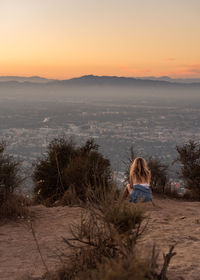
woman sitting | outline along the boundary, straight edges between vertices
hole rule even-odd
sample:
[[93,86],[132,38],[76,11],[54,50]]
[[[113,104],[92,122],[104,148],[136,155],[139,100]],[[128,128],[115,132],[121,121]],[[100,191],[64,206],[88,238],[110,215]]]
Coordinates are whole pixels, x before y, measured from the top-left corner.
[[127,198],[129,196],[130,201],[135,203],[140,201],[143,202],[147,202],[152,201],[152,192],[150,188],[151,173],[144,158],[138,157],[133,162],[130,168],[130,175],[129,180],[130,184],[127,184],[123,194],[123,198]]

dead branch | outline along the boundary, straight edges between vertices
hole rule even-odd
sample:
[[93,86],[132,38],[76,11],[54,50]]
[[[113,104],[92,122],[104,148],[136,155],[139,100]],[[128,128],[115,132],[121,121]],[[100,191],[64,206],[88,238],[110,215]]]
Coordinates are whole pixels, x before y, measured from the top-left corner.
[[158,274],[158,279],[161,280],[167,280],[167,279],[166,275],[169,264],[172,258],[172,257],[176,255],[176,252],[173,252],[175,246],[173,244],[170,248],[169,253],[165,255],[164,253],[163,255],[164,261],[163,266],[159,275]]

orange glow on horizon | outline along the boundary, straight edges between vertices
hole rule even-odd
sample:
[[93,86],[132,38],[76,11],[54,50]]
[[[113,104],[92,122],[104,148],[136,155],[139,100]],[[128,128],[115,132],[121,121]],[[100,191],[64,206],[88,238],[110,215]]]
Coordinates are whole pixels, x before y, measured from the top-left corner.
[[63,65],[56,65],[52,66],[46,65],[41,66],[39,65],[28,65],[30,66],[16,64],[11,67],[8,64],[1,68],[5,71],[0,71],[0,76],[22,76],[27,77],[34,76],[38,76],[50,79],[68,79],[76,77],[80,77],[86,75],[109,76],[139,77],[147,77],[152,76],[156,77],[167,76],[173,78],[200,78],[200,65],[190,65],[182,67],[175,67],[172,69],[163,70],[159,71],[151,70],[150,67],[145,69],[137,69],[129,67],[121,66],[117,67],[102,67],[86,66],[78,67]]
[[98,75],[136,77],[155,76],[166,76],[177,78],[200,78],[200,19],[199,15],[200,7],[200,1],[194,0],[187,1],[177,0],[171,1],[149,0],[100,1],[84,0],[69,1],[63,0],[22,0],[18,1],[12,0],[0,1],[0,21],[1,33],[0,56],[0,76],[39,76],[48,78],[65,79],[91,74]]

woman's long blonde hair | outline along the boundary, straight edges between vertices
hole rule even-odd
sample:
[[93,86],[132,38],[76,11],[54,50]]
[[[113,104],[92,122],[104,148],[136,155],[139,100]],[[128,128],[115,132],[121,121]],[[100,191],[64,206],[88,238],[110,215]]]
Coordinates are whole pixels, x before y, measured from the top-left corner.
[[137,157],[133,162],[130,168],[130,185],[132,186],[134,182],[139,183],[146,183],[150,184],[151,177],[151,173],[149,169],[148,168],[146,160],[140,157]]

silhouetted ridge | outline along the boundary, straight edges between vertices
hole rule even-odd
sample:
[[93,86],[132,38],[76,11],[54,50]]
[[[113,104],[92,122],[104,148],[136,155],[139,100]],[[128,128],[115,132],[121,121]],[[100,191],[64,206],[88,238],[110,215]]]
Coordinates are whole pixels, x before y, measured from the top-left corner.
[[[160,77],[131,77],[109,76],[101,76],[89,75],[85,75],[80,77],[70,79],[62,80],[50,80],[40,77],[35,76],[29,77],[0,77],[0,85],[10,86],[17,85],[24,85],[28,86],[37,85],[45,85],[43,86],[54,85],[85,86],[125,86],[132,87],[137,86],[141,87],[143,86],[158,87],[162,86],[167,87],[179,86],[184,86],[200,87],[200,80],[196,79],[196,82],[193,82],[188,79],[184,80],[179,79],[180,82],[171,78],[166,76]],[[183,82],[186,81],[188,82]]]
[[160,85],[170,85],[171,83],[164,81],[163,81],[143,80],[138,78],[125,77],[111,76],[100,76],[90,75],[86,75],[78,78],[73,78],[69,80],[67,80],[57,81],[56,83],[60,84],[79,85],[87,85],[85,86],[94,85],[100,85],[105,86],[103,85],[118,86],[140,86],[149,85],[153,86]]

